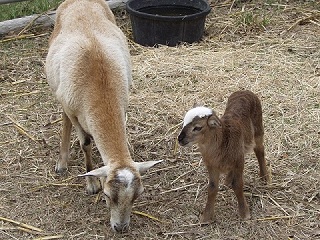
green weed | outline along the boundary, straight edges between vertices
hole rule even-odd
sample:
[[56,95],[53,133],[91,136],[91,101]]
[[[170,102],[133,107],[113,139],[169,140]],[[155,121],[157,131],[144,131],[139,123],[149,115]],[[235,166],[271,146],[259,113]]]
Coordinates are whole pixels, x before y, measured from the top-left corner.
[[246,32],[250,32],[260,30],[266,29],[266,28],[270,23],[270,18],[269,18],[265,15],[258,15],[251,11],[247,11],[243,12],[240,12],[235,19],[236,23],[240,31]]
[[47,11],[52,9],[52,10],[57,8],[57,6],[64,0],[30,0],[32,1],[16,2],[17,3],[0,4],[0,21],[3,21],[21,17],[30,15],[43,13]]

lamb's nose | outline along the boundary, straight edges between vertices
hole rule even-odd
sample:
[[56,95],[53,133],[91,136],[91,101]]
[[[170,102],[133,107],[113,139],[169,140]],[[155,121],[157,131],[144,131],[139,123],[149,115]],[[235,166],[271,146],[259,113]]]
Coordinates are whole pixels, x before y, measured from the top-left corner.
[[185,137],[187,135],[183,132],[181,132],[178,137],[178,141],[181,142]]

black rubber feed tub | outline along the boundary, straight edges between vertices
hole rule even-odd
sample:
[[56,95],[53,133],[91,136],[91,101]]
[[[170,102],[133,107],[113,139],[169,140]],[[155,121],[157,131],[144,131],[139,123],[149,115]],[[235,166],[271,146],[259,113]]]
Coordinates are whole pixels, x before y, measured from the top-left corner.
[[129,0],[126,5],[126,8],[130,16],[132,27],[134,41],[145,46],[155,46],[159,44],[171,46],[175,46],[181,42],[193,43],[200,40],[204,31],[204,25],[206,17],[211,9],[206,0]]

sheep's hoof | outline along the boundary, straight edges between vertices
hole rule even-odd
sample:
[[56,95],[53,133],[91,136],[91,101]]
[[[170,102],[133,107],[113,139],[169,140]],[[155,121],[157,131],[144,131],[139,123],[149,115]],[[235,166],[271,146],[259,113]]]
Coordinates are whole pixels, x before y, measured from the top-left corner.
[[101,189],[101,185],[99,179],[95,177],[89,176],[91,177],[86,177],[87,185],[86,189],[88,194],[91,195],[98,193]]
[[55,172],[60,175],[62,175],[66,174],[68,169],[66,164],[62,164],[58,162],[57,161],[55,168]]

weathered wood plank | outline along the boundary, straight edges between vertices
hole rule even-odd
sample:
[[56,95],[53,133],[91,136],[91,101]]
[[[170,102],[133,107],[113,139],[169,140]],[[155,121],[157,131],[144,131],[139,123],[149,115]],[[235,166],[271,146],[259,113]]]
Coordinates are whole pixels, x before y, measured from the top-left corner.
[[[41,15],[37,14],[33,15],[6,21],[0,22],[0,37],[10,34],[18,33],[25,28],[28,24],[32,23],[34,27],[35,26],[40,26],[45,28],[48,27],[53,26],[55,22],[55,12],[51,12],[45,15]],[[111,9],[113,9],[119,7],[124,7],[126,2],[129,0],[110,0],[108,1],[107,1]]]

